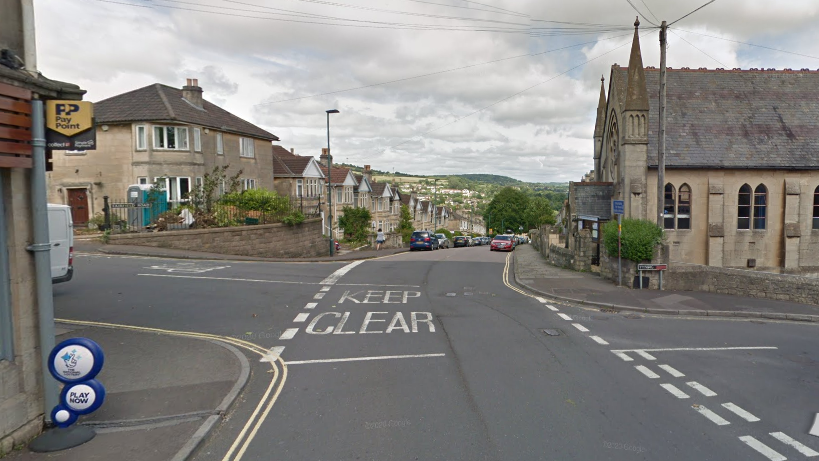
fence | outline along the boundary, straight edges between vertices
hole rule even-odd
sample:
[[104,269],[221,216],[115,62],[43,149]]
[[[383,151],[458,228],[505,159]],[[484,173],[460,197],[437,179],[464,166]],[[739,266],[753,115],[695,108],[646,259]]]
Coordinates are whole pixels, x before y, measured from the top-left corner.
[[[320,216],[320,204],[307,207],[297,200],[289,199],[272,211],[264,211],[248,209],[239,206],[217,202],[212,204],[209,212],[187,208],[177,202],[156,201],[148,202],[111,201],[105,196],[103,211],[106,220],[101,229],[110,229],[113,233],[136,232],[152,230],[168,230],[194,228],[228,227],[280,223],[289,215],[300,210],[307,220]],[[193,220],[191,225],[186,224],[183,215],[185,208]]]

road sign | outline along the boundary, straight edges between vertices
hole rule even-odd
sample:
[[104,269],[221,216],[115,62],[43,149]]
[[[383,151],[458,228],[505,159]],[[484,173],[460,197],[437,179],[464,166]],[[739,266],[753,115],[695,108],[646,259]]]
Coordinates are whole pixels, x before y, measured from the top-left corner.
[[613,213],[616,214],[623,215],[624,213],[624,200],[613,200],[612,203],[613,209]]
[[668,267],[667,264],[638,264],[638,268],[637,266],[638,271],[662,271],[667,270]]

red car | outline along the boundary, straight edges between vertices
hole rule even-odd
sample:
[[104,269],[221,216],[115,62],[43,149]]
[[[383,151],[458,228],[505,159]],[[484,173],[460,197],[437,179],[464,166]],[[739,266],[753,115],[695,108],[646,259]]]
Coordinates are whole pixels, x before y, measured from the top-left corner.
[[497,235],[492,239],[490,246],[490,251],[496,251],[494,250],[503,251],[512,251],[514,248],[513,240],[512,242],[513,237],[508,235]]

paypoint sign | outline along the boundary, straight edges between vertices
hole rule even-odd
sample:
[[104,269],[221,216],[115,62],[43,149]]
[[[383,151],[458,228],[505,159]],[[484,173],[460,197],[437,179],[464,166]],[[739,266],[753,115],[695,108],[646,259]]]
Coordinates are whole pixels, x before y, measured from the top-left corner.
[[83,101],[72,101],[50,100],[46,102],[46,142],[47,148],[59,150],[96,150],[96,134],[93,113],[93,106],[91,102]]

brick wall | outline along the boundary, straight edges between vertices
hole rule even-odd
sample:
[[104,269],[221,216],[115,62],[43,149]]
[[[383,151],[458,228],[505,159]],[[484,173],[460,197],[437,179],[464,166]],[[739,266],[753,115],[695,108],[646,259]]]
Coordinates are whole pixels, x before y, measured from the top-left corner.
[[148,233],[114,235],[110,236],[110,244],[147,246],[185,250],[191,250],[233,255],[278,258],[295,258],[325,256],[329,255],[328,239],[322,235],[322,222],[319,218],[306,220],[301,224],[294,226],[275,224],[207,229],[185,230]]

